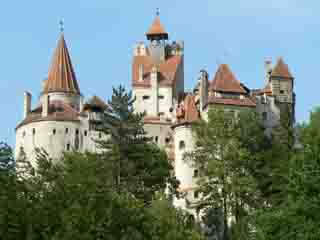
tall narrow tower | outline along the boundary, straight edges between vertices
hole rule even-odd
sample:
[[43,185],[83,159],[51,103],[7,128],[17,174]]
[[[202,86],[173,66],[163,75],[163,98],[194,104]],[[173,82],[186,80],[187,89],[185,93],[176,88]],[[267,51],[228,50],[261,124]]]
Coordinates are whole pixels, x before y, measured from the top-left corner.
[[169,36],[164,26],[161,22],[158,12],[150,28],[146,33],[147,43],[139,42],[135,45],[132,67],[132,83],[133,91],[136,101],[134,106],[137,112],[146,112],[145,125],[147,131],[159,145],[165,145],[168,141],[172,116],[171,112],[176,102],[178,102],[178,97],[183,93],[184,89],[183,42],[168,42]]

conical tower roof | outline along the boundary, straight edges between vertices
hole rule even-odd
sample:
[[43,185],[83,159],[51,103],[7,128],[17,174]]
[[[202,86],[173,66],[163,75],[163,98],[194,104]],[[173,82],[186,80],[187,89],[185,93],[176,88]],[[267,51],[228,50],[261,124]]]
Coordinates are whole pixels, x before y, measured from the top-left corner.
[[55,51],[49,71],[48,75],[48,79],[46,81],[43,91],[43,93],[58,92],[63,92],[76,94],[80,94],[80,92],[71,60],[67,46],[64,38],[64,34],[62,33]]
[[210,89],[216,91],[226,92],[241,93],[246,93],[246,90],[242,87],[240,82],[239,82],[231,71],[228,65],[226,64],[221,64],[218,69],[216,73],[214,78],[210,84]]
[[271,73],[271,76],[274,77],[290,78],[294,78],[293,77],[289,70],[288,66],[281,57],[280,57],[277,62]]
[[157,15],[147,33],[146,34],[148,40],[152,40],[154,38],[168,39],[168,34],[165,29],[163,25],[161,23],[159,15]]

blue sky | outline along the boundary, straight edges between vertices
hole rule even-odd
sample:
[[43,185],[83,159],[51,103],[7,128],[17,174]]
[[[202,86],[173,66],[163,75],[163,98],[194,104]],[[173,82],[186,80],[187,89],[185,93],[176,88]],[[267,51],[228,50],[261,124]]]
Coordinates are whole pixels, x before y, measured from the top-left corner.
[[112,86],[123,84],[130,88],[132,48],[137,41],[146,40],[144,34],[150,26],[155,15],[155,8],[160,8],[161,19],[169,34],[170,40],[185,40],[185,83],[187,89],[191,89],[195,83],[198,72],[203,68],[207,69],[211,79],[217,68],[217,63],[228,63],[239,80],[252,88],[262,87],[264,83],[263,63],[266,57],[271,57],[275,61],[277,57],[282,56],[288,64],[295,78],[295,91],[297,95],[296,113],[298,121],[307,120],[311,110],[320,103],[319,79],[320,34],[319,30],[320,20],[320,2],[313,0],[271,0],[267,1],[247,0],[226,0],[222,1],[206,0],[189,1],[173,0],[152,1],[148,0],[130,1],[85,0],[25,1],[12,0],[0,2],[0,53],[1,91],[0,98],[1,118],[0,139],[13,145],[15,141],[15,126],[22,120],[23,110],[23,92],[28,89],[33,95],[33,105],[37,104],[37,99],[41,90],[41,82],[46,77],[51,58],[59,36],[59,21],[62,17],[65,22],[65,36],[82,93],[86,96],[97,95],[105,99],[110,96]]

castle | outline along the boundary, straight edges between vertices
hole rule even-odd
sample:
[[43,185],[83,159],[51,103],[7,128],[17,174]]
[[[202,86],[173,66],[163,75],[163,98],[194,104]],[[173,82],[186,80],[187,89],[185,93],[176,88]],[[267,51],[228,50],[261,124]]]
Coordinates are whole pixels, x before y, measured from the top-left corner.
[[[180,182],[180,191],[186,193],[186,199],[191,203],[197,200],[196,185],[195,181],[199,171],[190,167],[183,159],[184,152],[192,150],[194,146],[194,140],[191,132],[190,123],[199,119],[207,119],[208,110],[217,107],[222,107],[227,110],[235,112],[244,109],[254,109],[261,115],[264,125],[270,129],[279,122],[282,106],[287,105],[292,109],[294,119],[295,95],[293,91],[294,79],[287,66],[281,57],[273,66],[271,60],[265,61],[265,72],[263,88],[252,90],[238,80],[227,64],[221,64],[211,79],[206,71],[201,70],[193,91],[188,93],[184,92],[184,41],[168,41],[169,35],[160,21],[158,14],[146,34],[148,43],[138,42],[134,48],[132,66],[132,91],[136,99],[134,107],[137,112],[147,112],[144,120],[146,131],[161,148],[165,149],[174,167],[176,177]],[[106,137],[96,130],[102,119],[102,115],[107,106],[103,100],[96,96],[85,101],[79,87],[65,40],[62,32],[52,60],[47,79],[43,81],[43,88],[37,106],[31,107],[31,93],[25,92],[24,96],[24,111],[23,120],[16,126],[16,146],[15,155],[17,159],[23,148],[26,155],[31,161],[35,159],[35,148],[44,148],[53,159],[58,159],[64,151],[98,151],[94,139]],[[179,207],[187,208],[185,199],[175,199],[174,204]],[[35,166],[35,162],[30,163]]]

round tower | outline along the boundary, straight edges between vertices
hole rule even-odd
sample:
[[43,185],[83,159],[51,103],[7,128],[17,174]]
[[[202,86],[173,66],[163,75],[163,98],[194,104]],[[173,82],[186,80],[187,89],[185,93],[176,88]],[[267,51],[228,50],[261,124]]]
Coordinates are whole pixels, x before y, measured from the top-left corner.
[[31,109],[31,93],[25,93],[24,108],[24,119],[20,122],[16,128],[16,141],[15,156],[17,160],[20,157],[23,151],[33,166],[36,166],[36,148],[43,149],[48,153],[51,158],[55,159],[59,158],[64,151],[79,150],[83,147],[84,138],[88,136],[88,127],[82,124],[81,107],[81,96],[79,88],[73,68],[67,46],[64,38],[64,34],[62,33],[53,57],[47,80],[46,79],[39,103],[36,108]]
[[195,146],[195,140],[194,135],[192,131],[192,122],[199,120],[199,113],[197,109],[195,100],[195,96],[191,95],[186,95],[184,100],[179,103],[176,109],[176,115],[177,119],[176,123],[172,127],[173,131],[174,151],[174,169],[176,178],[180,181],[179,192],[184,196],[179,199],[174,199],[174,205],[188,211],[198,217],[198,214],[195,207],[199,197],[197,190],[197,184],[198,170],[194,166],[191,161],[187,159],[185,154],[193,151]]

